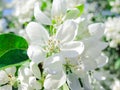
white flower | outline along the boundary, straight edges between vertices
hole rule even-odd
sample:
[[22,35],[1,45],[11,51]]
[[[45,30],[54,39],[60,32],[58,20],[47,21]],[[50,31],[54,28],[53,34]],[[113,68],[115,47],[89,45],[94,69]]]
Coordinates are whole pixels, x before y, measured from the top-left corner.
[[53,2],[51,12],[50,14],[51,18],[50,18],[46,15],[45,14],[45,13],[40,10],[39,7],[39,3],[36,3],[34,9],[34,15],[37,21],[41,23],[42,24],[51,25],[52,24],[52,20],[55,20],[57,24],[58,23],[61,23],[63,20],[63,18],[66,12],[67,8],[66,9],[66,4],[65,0],[53,0]]
[[112,90],[119,90],[120,88],[120,81],[117,79],[116,78],[112,86]]
[[[69,87],[70,85],[71,90],[74,90],[76,86],[75,83],[82,83],[82,85],[81,86],[77,85],[77,87],[78,89],[75,90],[79,90],[83,89],[83,88],[87,90],[92,90],[91,83],[89,79],[88,71],[91,71],[97,68],[99,68],[105,65],[108,61],[107,55],[106,57],[102,52],[102,49],[103,51],[106,47],[107,45],[108,44],[101,41],[101,37],[103,36],[104,32],[104,25],[101,23],[94,23],[96,24],[91,24],[89,27],[89,32],[91,35],[91,36],[84,39],[82,41],[84,44],[84,49],[83,53],[78,56],[79,57],[73,58],[69,58],[67,59],[68,65],[71,70],[69,73],[67,79],[68,77],[68,82],[70,82]],[[81,79],[81,82],[78,81],[78,79]],[[70,75],[75,74],[72,76]],[[71,71],[72,73],[72,74],[70,73]],[[75,82],[72,82],[73,81]]]
[[116,17],[114,18],[108,18],[108,19],[105,24],[106,24],[105,34],[107,41],[111,42],[110,43],[109,46],[113,48],[117,48],[119,46],[120,42],[120,32],[119,34],[120,30],[120,24],[119,26],[120,22],[120,17]]
[[11,85],[7,85],[0,87],[0,90],[12,90],[12,89]]
[[14,14],[18,19],[19,22],[22,23],[30,21],[33,15],[34,4],[39,0],[14,0],[13,2],[14,10],[15,10]]
[[120,0],[113,0],[115,1],[110,1],[110,5],[112,6],[111,11],[113,12],[120,13],[120,7],[119,9],[120,5]]
[[53,55],[54,54],[59,53],[65,56],[66,57],[74,57],[80,54],[81,54],[84,49],[83,43],[78,41],[74,41],[75,37],[77,33],[77,24],[71,20],[69,20],[67,21],[60,26],[56,32],[56,35],[52,36],[49,36],[49,35],[46,29],[39,24],[34,22],[29,23],[26,29],[27,34],[31,41],[31,44],[28,49],[28,55],[31,60],[37,63],[38,63],[42,62],[45,58]]
[[[70,20],[67,21],[65,21],[57,30],[55,35],[51,36],[48,33],[46,29],[39,24],[34,22],[29,23],[26,29],[26,31],[31,41],[31,45],[29,47],[27,52],[29,57],[33,62],[38,63],[43,62],[44,69],[47,73],[47,75],[45,79],[44,86],[47,90],[56,89],[62,86],[66,81],[66,75],[63,67],[66,62],[65,59],[68,58],[75,57],[79,55],[83,52],[84,48],[84,46],[82,42],[78,41],[74,41],[75,38],[77,33],[77,25],[74,21]],[[57,67],[59,68],[56,68]],[[51,81],[53,82],[50,82]]]
[[[81,60],[83,60],[85,70],[90,70],[94,69],[98,67],[100,67],[104,65],[108,62],[108,60],[107,55],[106,57],[103,53],[102,55],[102,50],[104,50],[107,46],[108,44],[104,42],[101,41],[102,35],[103,37],[105,27],[104,26],[102,23],[94,23],[96,24],[91,24],[89,27],[89,31],[91,35],[92,36],[86,39],[82,40],[85,46],[85,49],[81,56]],[[94,52],[94,56],[93,54]]]
[[[0,87],[1,85],[0,90],[12,90],[12,86],[14,86],[14,85],[17,81],[16,76],[15,78],[16,67],[11,67],[4,70],[1,70],[0,73]],[[2,85],[3,85],[3,86],[2,87]]]
[[[61,57],[63,56],[58,55],[54,55],[56,56],[50,57],[49,58],[45,60],[44,65],[43,64],[44,71],[48,73],[45,79],[44,84],[45,89],[50,90],[56,89],[61,87],[66,81],[66,76],[65,72],[63,68],[64,60],[65,59]],[[49,61],[51,62],[48,62]]]
[[30,62],[30,67],[28,66],[24,66],[20,67],[18,74],[18,79],[20,82],[19,87],[18,85],[18,90],[32,90],[37,89],[38,90],[42,88],[42,87],[41,83],[36,79],[40,79],[39,80],[41,79],[41,75],[40,70],[37,65],[38,64],[33,63],[35,62]]

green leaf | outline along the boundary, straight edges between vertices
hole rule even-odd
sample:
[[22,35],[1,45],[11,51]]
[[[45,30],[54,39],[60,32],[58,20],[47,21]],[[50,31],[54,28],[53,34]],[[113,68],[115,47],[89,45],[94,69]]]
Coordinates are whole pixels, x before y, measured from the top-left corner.
[[44,11],[46,9],[47,5],[48,4],[44,1],[42,1],[41,10]]
[[116,71],[118,69],[120,69],[120,57],[115,63],[115,67]]
[[15,49],[21,49],[26,50],[28,47],[28,45],[25,39],[21,37],[14,34],[9,34],[11,33],[7,34],[1,34],[0,37],[0,57],[10,50]]
[[28,57],[26,53],[26,50],[18,49],[15,49],[11,50],[7,52],[2,56],[0,58],[0,69],[2,69],[12,66],[16,66],[20,65],[25,62],[28,61]]
[[82,13],[83,15],[84,9],[84,4],[81,4],[75,7],[79,10],[80,13],[79,14],[79,17]]
[[67,84],[66,83],[59,89],[62,90],[69,90],[69,88]]
[[67,84],[64,84],[63,86],[63,90],[69,90],[69,89]]
[[23,38],[14,34],[8,33],[10,34],[1,34],[0,37],[0,69],[6,68],[10,66],[15,66],[20,65],[25,62],[28,61],[28,57],[26,53],[27,47],[28,49],[28,45],[27,41]]
[[74,9],[72,10],[68,10],[66,15],[66,19],[74,19],[78,17],[80,12],[79,11],[78,9]]

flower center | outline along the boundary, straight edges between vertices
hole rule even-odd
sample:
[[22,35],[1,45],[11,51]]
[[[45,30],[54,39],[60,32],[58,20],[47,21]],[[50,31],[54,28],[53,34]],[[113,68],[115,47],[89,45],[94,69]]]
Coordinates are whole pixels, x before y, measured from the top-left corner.
[[60,52],[60,48],[59,47],[60,41],[56,40],[52,38],[48,40],[47,43],[47,44],[44,48],[44,49],[46,53],[46,57],[48,57],[54,55],[55,53],[59,53]]
[[55,16],[54,19],[55,21],[58,25],[62,23],[62,17],[64,16],[61,15],[59,16]]
[[10,85],[14,85],[16,81],[16,79],[13,75],[9,74],[8,73],[9,83]]

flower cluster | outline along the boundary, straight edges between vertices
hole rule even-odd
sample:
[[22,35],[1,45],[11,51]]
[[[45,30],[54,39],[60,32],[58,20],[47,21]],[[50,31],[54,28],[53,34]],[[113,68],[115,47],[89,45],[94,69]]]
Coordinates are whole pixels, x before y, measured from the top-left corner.
[[111,11],[116,13],[120,13],[120,0],[112,0],[114,1],[110,1],[110,4],[112,7]]
[[114,17],[116,18],[108,18],[108,19],[105,24],[106,24],[105,34],[107,41],[111,42],[110,43],[110,47],[115,48],[117,48],[119,46],[120,42],[120,25],[119,27],[120,22],[120,18],[118,17]]
[[[22,0],[18,1],[16,0],[12,2],[15,7],[15,14],[18,19],[19,23],[22,23],[22,26],[20,26],[20,30],[13,32],[20,35],[26,39],[28,43],[28,47],[23,45],[26,42],[19,44],[22,46],[18,47],[18,42],[13,46],[11,45],[12,49],[9,50],[16,50],[16,53],[21,61],[22,56],[27,54],[26,58],[30,59],[22,65],[16,65],[18,67],[11,67],[6,69],[0,70],[0,90],[12,90],[16,89],[21,90],[92,90],[96,88],[102,88],[100,84],[96,81],[98,77],[95,74],[95,70],[104,66],[108,61],[108,57],[102,51],[109,45],[101,40],[104,34],[105,27],[104,23],[94,23],[89,25],[84,22],[85,18],[84,16],[80,17],[83,11],[85,0],[53,0],[52,7],[46,10],[38,0]],[[21,53],[22,55],[19,55],[19,53],[27,47],[27,51]],[[20,41],[24,40],[16,36],[16,38]],[[14,36],[13,33],[9,35]],[[24,27],[21,31],[21,27]],[[20,61],[15,59],[16,61],[18,62]],[[3,28],[1,23],[1,25],[2,30]],[[11,65],[9,62],[8,66]],[[6,48],[9,49],[10,46]],[[19,52],[17,50],[20,48]],[[8,53],[5,47],[6,52]],[[34,18],[33,20],[30,18]],[[28,22],[27,24],[24,22]],[[97,82],[97,84],[94,83]]]
[[13,0],[12,3],[13,6],[11,7],[13,7],[15,11],[14,12],[14,16],[18,18],[18,20],[20,23],[24,23],[30,21],[33,15],[34,4],[39,0]]

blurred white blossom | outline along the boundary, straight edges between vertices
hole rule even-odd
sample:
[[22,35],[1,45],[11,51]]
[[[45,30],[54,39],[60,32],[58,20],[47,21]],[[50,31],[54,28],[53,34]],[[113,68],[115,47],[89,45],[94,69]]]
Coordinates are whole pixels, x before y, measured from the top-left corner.
[[117,79],[116,78],[112,86],[112,90],[119,90],[120,88],[120,81]]
[[13,0],[12,4],[14,7],[14,13],[13,13],[18,19],[20,23],[22,23],[30,21],[33,15],[34,4],[39,0]]
[[112,7],[111,11],[113,12],[120,13],[120,0],[112,0],[114,1],[111,0],[110,3],[110,4]]
[[120,24],[119,26],[120,22],[120,18],[119,17],[115,17],[113,18],[108,18],[108,19],[105,24],[106,24],[105,35],[108,42],[109,40],[109,46],[113,48],[117,48],[120,43]]

